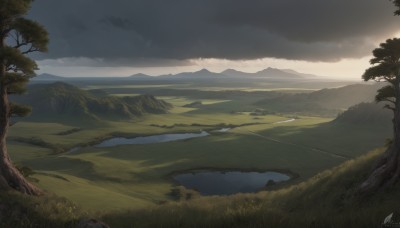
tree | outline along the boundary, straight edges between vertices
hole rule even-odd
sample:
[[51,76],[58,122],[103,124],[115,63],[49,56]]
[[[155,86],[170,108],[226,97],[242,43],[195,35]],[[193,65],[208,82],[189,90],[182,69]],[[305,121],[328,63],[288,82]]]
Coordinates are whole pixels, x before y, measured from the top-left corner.
[[398,8],[395,12],[395,15],[400,15],[400,0],[393,0],[394,5]]
[[41,25],[34,21],[22,17],[27,14],[33,0],[0,0],[0,96],[0,189],[15,189],[21,192],[32,195],[40,195],[42,191],[27,181],[15,167],[11,161],[7,149],[6,139],[10,122],[11,116],[23,116],[29,113],[28,107],[10,103],[8,97],[11,94],[20,94],[24,92],[26,84],[30,78],[34,76],[34,72],[37,68],[36,62],[25,55],[34,52],[43,52],[47,51],[48,37],[47,31]]
[[389,84],[378,90],[378,92],[375,98],[377,102],[384,102],[386,103],[385,107],[393,112],[393,140],[385,152],[382,158],[378,162],[372,173],[367,180],[362,183],[360,190],[365,193],[369,193],[374,191],[379,188],[394,185],[400,178],[400,39],[396,38],[388,39],[385,43],[381,43],[379,48],[375,49],[373,53],[374,58],[370,59],[370,63],[374,65],[365,71],[363,78],[365,81],[374,80],[379,82],[383,81]]
[[[388,39],[385,43],[381,43],[379,48],[375,49],[373,53],[374,58],[369,61],[374,66],[367,69],[362,77],[365,81],[374,80],[379,82],[383,81],[389,84],[376,91],[378,92],[375,98],[376,102],[386,102],[385,108],[390,109],[393,113],[393,139],[386,150],[384,154],[377,163],[373,171],[367,179],[360,185],[360,193],[371,193],[377,189],[383,187],[387,187],[396,183],[400,178],[400,38],[394,38],[392,39]],[[400,0],[390,0],[395,5],[397,9],[394,13],[396,15],[400,15]]]

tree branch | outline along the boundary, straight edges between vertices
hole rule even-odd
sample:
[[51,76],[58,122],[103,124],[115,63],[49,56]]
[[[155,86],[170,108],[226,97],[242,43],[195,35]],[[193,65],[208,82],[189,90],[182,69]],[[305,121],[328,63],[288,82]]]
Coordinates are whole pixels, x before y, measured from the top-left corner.
[[393,104],[396,104],[396,102],[392,100],[388,99],[390,98],[386,98],[381,100],[382,101],[389,102]]
[[40,51],[40,50],[32,45],[32,43],[30,43],[30,48],[27,50],[20,53],[22,54],[26,54],[34,52]]
[[393,111],[394,112],[396,112],[396,108],[393,107],[389,105],[384,105],[386,106],[382,107]]

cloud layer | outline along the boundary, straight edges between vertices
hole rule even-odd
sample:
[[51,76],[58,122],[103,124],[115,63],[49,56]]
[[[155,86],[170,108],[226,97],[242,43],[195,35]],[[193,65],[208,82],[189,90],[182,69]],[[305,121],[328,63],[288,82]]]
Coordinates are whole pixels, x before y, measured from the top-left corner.
[[[380,41],[400,30],[400,18],[393,16],[394,7],[390,1],[373,0],[247,0],[133,0],[36,0],[29,16],[43,24],[49,30],[51,42],[49,54],[36,56],[38,59],[77,58],[98,59],[97,63],[113,65],[131,65],[135,63],[151,65],[184,65],[187,59],[208,58],[235,59],[254,59],[267,57],[313,61],[335,61],[345,58],[358,58],[370,53],[378,39]],[[88,65],[90,61],[83,61]]]

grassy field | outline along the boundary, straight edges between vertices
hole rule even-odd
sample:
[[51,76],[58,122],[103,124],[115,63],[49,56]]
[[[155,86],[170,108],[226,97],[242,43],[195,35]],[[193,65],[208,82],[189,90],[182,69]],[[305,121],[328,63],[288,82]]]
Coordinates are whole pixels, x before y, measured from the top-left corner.
[[[381,194],[367,201],[352,196],[357,186],[365,177],[373,161],[382,151],[367,152],[384,145],[386,139],[391,137],[391,127],[387,125],[332,122],[333,118],[298,113],[270,112],[268,107],[259,108],[256,103],[266,95],[273,97],[277,95],[266,90],[277,90],[281,93],[308,92],[308,87],[273,87],[264,89],[241,87],[244,91],[221,91],[220,85],[205,85],[194,87],[188,84],[170,85],[157,83],[150,85],[86,85],[86,89],[104,89],[114,96],[132,96],[158,90],[157,98],[165,100],[175,106],[166,114],[146,115],[126,121],[114,121],[106,120],[84,123],[71,117],[68,121],[38,122],[20,120],[9,129],[8,148],[13,161],[20,167],[27,166],[36,172],[28,177],[37,185],[51,194],[41,198],[30,198],[16,194],[0,194],[1,203],[16,205],[18,213],[27,213],[21,218],[9,212],[10,222],[3,224],[0,216],[0,226],[9,227],[64,227],[74,227],[81,217],[94,217],[102,219],[113,227],[330,227],[375,227],[397,206],[389,197],[398,197],[398,193]],[[172,175],[195,169],[241,170],[254,171],[281,171],[290,174],[295,178],[255,194],[239,194],[221,197],[217,196],[203,197],[173,181]],[[136,145],[124,145],[101,148],[92,146],[104,140],[115,137],[131,137],[157,135],[169,133],[195,133],[206,130],[210,136],[173,142]],[[202,102],[192,107],[185,106],[194,102]],[[231,128],[226,132],[214,131],[223,128]]]
[[[233,227],[332,227],[336,228],[347,227],[363,228],[368,227],[380,227],[385,217],[394,212],[398,212],[399,184],[391,189],[377,192],[373,195],[368,197],[357,195],[357,188],[369,173],[374,162],[383,152],[383,148],[371,152],[356,159],[349,160],[331,169],[324,171],[301,183],[283,189],[251,194],[238,194],[231,196],[215,196],[195,198],[187,201],[169,202],[159,206],[150,206],[146,208],[114,211],[110,213],[108,206],[99,205],[103,210],[99,213],[88,213],[66,200],[52,195],[41,197],[30,197],[16,193],[1,192],[0,197],[3,208],[13,208],[3,212],[3,216],[7,216],[7,220],[0,220],[0,227],[75,227],[81,218],[94,217],[100,219],[113,227]],[[108,201],[109,195],[105,195],[104,200]]]
[[103,215],[103,220],[112,226],[119,227],[250,227],[332,227],[336,228],[347,227],[380,227],[385,217],[394,212],[398,211],[397,199],[399,198],[399,184],[390,190],[378,192],[374,195],[369,197],[363,197],[356,194],[358,186],[368,173],[374,161],[384,149],[380,149],[353,160],[348,161],[334,168],[324,171],[304,182],[281,190],[251,194],[242,194],[226,197],[204,197],[183,202],[169,204],[149,209],[128,211],[121,213]]
[[[390,127],[375,125],[347,125],[331,123],[332,118],[312,117],[280,113],[268,115],[253,115],[256,108],[255,101],[262,99],[264,93],[250,93],[243,96],[237,93],[228,93],[220,98],[213,98],[204,93],[193,96],[157,96],[175,106],[168,114],[156,115],[148,115],[128,121],[103,121],[85,125],[73,124],[73,120],[55,123],[20,121],[11,127],[8,140],[11,157],[16,164],[29,167],[36,172],[32,177],[37,180],[37,185],[46,190],[67,198],[88,210],[105,211],[146,208],[174,200],[170,193],[179,186],[172,181],[171,174],[180,171],[201,168],[252,170],[282,170],[297,174],[297,178],[281,185],[283,187],[299,183],[327,169],[331,168],[374,148],[382,146],[386,138],[390,137]],[[142,145],[126,145],[104,148],[90,146],[105,139],[119,136],[130,137],[156,135],[168,133],[193,133],[207,130],[211,134],[206,137],[173,142]],[[85,88],[153,89],[175,86],[171,85],[154,84],[149,87],[145,85],[128,85],[119,87],[103,85]],[[197,101],[202,103],[199,107],[191,108],[183,107]],[[229,132],[219,133],[213,131],[227,127],[231,128]],[[127,93],[114,93],[115,96],[135,95]],[[73,148],[80,148],[75,152],[67,153]]]

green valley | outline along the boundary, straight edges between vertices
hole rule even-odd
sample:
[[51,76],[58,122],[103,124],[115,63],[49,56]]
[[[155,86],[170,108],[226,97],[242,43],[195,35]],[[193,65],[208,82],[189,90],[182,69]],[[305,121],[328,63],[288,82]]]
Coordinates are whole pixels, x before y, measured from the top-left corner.
[[[95,116],[89,111],[96,110],[80,106],[89,104],[88,98],[105,100],[110,107],[118,107],[116,102],[136,100],[141,97],[129,97],[113,96],[109,89],[85,91],[67,84],[56,84],[35,85],[26,98],[20,97],[19,103],[25,101],[33,106],[33,116],[18,120],[11,128],[8,140],[11,155],[14,163],[31,168],[35,173],[31,176],[41,188],[67,198],[86,209],[96,211],[108,211],[147,207],[176,200],[170,193],[181,187],[170,178],[173,173],[195,169],[280,170],[294,173],[296,178],[275,187],[281,188],[302,182],[317,174],[382,145],[386,139],[390,137],[390,125],[373,123],[366,120],[364,124],[354,124],[328,117],[306,116],[293,112],[281,112],[277,109],[269,112],[259,111],[257,100],[263,100],[264,96],[275,97],[288,97],[292,93],[278,92],[245,92],[238,90],[227,92],[210,91],[209,93],[166,96],[157,96],[158,100],[143,100],[140,104],[144,107],[159,107],[167,111],[163,114],[142,114],[123,120],[117,120],[101,115],[102,119],[94,118],[89,122],[82,122],[79,110],[87,110],[84,115]],[[186,133],[199,132],[203,130],[209,132],[210,136],[180,141],[139,145],[124,145],[102,148],[92,146],[104,140],[115,137],[125,137],[129,138],[172,133]],[[38,91],[45,93],[59,92],[49,96],[56,101],[60,96],[73,101],[63,103],[63,109],[58,112],[46,106],[48,101],[38,98]],[[200,100],[201,105],[192,107],[186,105]],[[359,92],[362,96],[365,89],[371,87],[366,85]],[[226,132],[215,132],[223,128],[231,128]],[[115,111],[116,115],[124,115],[120,109]],[[373,133],[377,131],[382,132],[378,137]],[[152,90],[153,86],[143,88]],[[60,90],[59,86],[69,89]],[[76,101],[78,96],[82,100]]]

